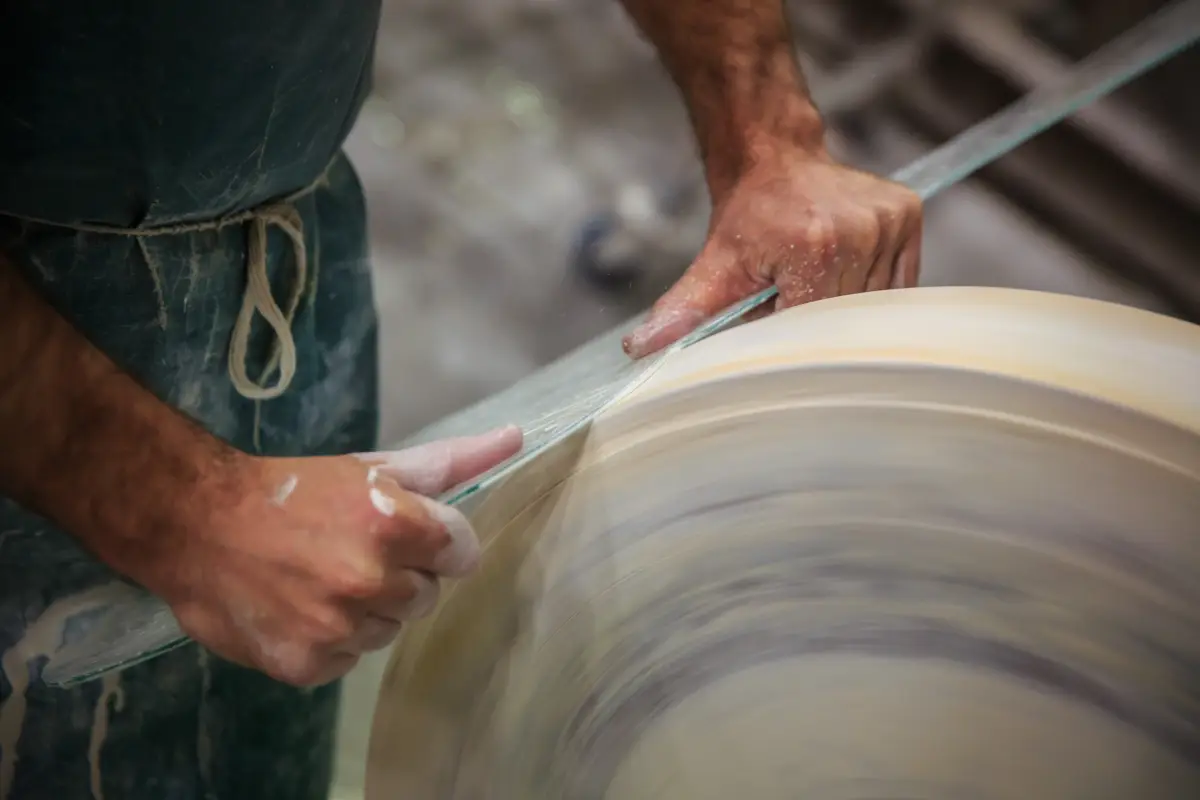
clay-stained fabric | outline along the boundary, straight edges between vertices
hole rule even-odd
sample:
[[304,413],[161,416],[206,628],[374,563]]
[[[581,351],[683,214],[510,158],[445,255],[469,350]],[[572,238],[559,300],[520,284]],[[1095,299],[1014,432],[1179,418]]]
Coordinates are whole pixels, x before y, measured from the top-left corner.
[[[374,448],[377,427],[376,338],[361,186],[339,150],[368,89],[379,2],[224,0],[110,3],[68,2],[4,4],[0,16],[0,250],[83,333],[156,394],[240,449],[282,456],[362,451]],[[110,677],[63,690],[40,682],[41,659],[22,664],[30,683],[18,739],[13,725],[13,681],[0,676],[0,742],[10,745],[0,756],[11,777],[0,798],[74,800],[102,795],[113,800],[193,798],[315,800],[328,794],[338,686],[303,691],[287,687],[188,645]],[[85,224],[130,227],[201,221],[255,208],[316,184],[295,206],[304,224],[309,270],[292,330],[298,353],[297,373],[283,397],[256,403],[236,392],[227,373],[228,347],[246,284],[246,226],[146,238],[79,232],[62,226]],[[8,652],[52,602],[116,579],[63,532],[0,497],[0,651]],[[268,271],[281,305],[294,275],[294,254],[285,236],[277,228],[270,233]],[[252,331],[248,372],[257,377],[274,338],[259,317]]]

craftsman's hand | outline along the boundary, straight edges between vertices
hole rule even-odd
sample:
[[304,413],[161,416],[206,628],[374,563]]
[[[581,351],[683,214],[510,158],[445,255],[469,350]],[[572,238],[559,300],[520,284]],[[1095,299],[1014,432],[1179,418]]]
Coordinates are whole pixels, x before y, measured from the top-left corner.
[[508,427],[480,437],[438,442],[401,452],[357,457],[255,458],[233,448],[160,401],[92,345],[34,291],[15,268],[0,259],[0,354],[0,492],[71,532],[83,547],[118,573],[167,601],[186,633],[221,656],[294,684],[320,684],[344,674],[364,651],[383,647],[394,638],[403,621],[428,613],[437,601],[438,578],[467,575],[479,560],[479,544],[462,514],[429,498],[492,467],[520,450],[521,431]]
[[624,341],[626,352],[638,359],[673,343],[715,313],[774,284],[780,292],[770,309],[784,308],[833,296],[916,285],[920,258],[922,209],[920,199],[907,188],[833,162],[823,151],[814,154],[799,148],[783,148],[760,161],[737,178],[721,196],[715,196],[708,240],[687,273],[655,304],[646,322]]
[[186,541],[187,551],[173,561],[171,581],[156,581],[186,633],[221,656],[295,685],[323,684],[347,672],[364,652],[387,647],[405,622],[429,613],[437,603],[439,577],[460,577],[472,572],[480,558],[479,544],[467,520],[456,510],[428,499],[506,460],[521,448],[521,432],[507,427],[480,437],[443,441],[400,452],[353,456],[254,460],[257,466],[236,507],[213,517],[208,530]]

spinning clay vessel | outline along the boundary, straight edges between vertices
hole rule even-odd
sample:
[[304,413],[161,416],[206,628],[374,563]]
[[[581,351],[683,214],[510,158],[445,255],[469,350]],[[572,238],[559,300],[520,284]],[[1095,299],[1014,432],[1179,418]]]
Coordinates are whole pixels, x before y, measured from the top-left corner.
[[535,800],[564,798],[1037,800],[1177,800],[1200,797],[1200,328],[1147,312],[1071,297],[999,289],[925,288],[826,300],[732,329],[671,355],[648,380],[592,422],[465,505],[486,547],[480,574],[447,586],[439,609],[398,641],[378,699],[368,763],[367,800],[403,797]]

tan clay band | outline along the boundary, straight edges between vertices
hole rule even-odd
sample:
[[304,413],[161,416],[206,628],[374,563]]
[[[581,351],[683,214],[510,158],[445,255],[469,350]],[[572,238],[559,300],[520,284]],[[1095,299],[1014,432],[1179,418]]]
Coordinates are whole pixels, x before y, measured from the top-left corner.
[[480,798],[932,798],[1152,800],[1200,796],[1200,697],[1194,690],[1200,644],[1200,329],[1146,312],[1061,296],[992,289],[916,289],[825,301],[732,330],[674,355],[642,388],[574,437],[508,479],[471,511],[487,549],[481,575],[452,586],[438,612],[400,639],[382,685],[370,749],[367,800],[397,797]]

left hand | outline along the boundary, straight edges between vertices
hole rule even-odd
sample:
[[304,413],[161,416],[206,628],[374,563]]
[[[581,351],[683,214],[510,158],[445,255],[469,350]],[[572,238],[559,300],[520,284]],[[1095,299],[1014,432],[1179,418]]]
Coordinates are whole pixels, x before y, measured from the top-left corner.
[[715,198],[707,242],[687,272],[654,306],[647,320],[623,342],[627,354],[637,359],[666,347],[723,309],[774,284],[780,292],[769,311],[839,295],[916,285],[919,270],[922,220],[922,200],[906,187],[836,163],[822,152],[786,150],[759,161],[731,184],[727,192]]
[[228,503],[189,514],[184,501],[175,503],[171,531],[190,533],[166,547],[142,547],[128,574],[167,600],[185,632],[220,656],[296,686],[325,684],[352,669],[362,653],[388,647],[405,622],[432,613],[438,599],[440,579],[465,577],[476,569],[481,557],[480,543],[463,513],[434,499],[437,495],[489,469],[520,451],[522,431],[508,426],[480,436],[445,440],[395,452],[292,458],[267,458],[235,454],[221,483],[232,488]]

